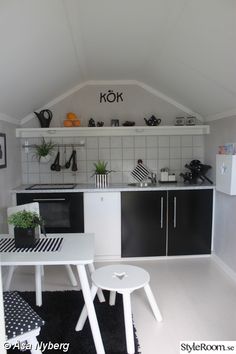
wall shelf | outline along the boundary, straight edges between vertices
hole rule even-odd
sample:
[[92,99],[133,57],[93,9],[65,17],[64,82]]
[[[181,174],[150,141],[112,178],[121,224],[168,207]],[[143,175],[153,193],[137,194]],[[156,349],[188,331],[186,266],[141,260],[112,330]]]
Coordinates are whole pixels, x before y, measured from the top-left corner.
[[55,127],[47,128],[16,128],[16,137],[21,138],[48,137],[69,137],[96,136],[122,136],[145,135],[196,135],[209,134],[210,130],[208,125],[197,125],[193,126],[156,126],[152,127],[148,126],[116,127],[85,127],[59,128]]

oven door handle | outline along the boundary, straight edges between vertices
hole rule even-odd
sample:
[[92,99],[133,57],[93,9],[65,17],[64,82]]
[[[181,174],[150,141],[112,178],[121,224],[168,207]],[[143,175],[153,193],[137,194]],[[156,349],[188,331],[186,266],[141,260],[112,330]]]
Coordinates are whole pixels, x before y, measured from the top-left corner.
[[50,201],[66,201],[66,198],[36,198],[32,200],[35,202]]

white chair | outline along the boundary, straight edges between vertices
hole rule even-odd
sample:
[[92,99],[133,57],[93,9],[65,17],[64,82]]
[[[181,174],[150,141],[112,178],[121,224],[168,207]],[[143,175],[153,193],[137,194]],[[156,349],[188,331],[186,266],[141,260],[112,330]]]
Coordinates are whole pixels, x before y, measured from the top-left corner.
[[[110,292],[110,305],[114,305],[116,292],[122,294],[123,300],[125,327],[127,351],[130,354],[135,353],[134,339],[130,296],[133,291],[143,287],[154,315],[157,321],[162,321],[162,316],[159,310],[149,284],[150,278],[149,273],[143,269],[135,266],[125,265],[109,265],[95,270],[91,277],[92,277],[93,284],[91,290],[93,300],[99,288],[111,291]],[[87,317],[87,311],[85,305],[76,326],[76,331],[82,330]]]
[[[32,202],[34,203],[29,203],[17,206],[7,208],[7,215],[8,217],[14,213],[24,210],[29,211],[36,212],[39,216],[40,214],[39,207],[39,203],[37,202]],[[35,273],[36,291],[37,305],[40,306],[42,305],[42,298],[41,291],[38,291],[39,285],[37,281],[37,277],[36,276],[37,272],[40,272],[42,276],[44,275],[44,271],[42,266],[35,266]],[[5,289],[7,292],[10,288],[10,286],[15,267],[13,266],[12,265],[9,269],[5,285]],[[72,285],[77,287],[77,281],[70,265],[66,265],[66,269]],[[9,224],[8,227],[9,231],[9,235],[12,236],[14,235],[14,226]],[[40,226],[38,226],[39,228],[40,229]],[[38,231],[40,231],[41,234],[41,230]]]
[[5,323],[6,341],[10,345],[22,351],[29,349],[32,354],[42,354],[37,338],[40,332],[41,326],[44,325],[44,322],[38,315],[22,297],[16,292],[4,292],[3,294]]

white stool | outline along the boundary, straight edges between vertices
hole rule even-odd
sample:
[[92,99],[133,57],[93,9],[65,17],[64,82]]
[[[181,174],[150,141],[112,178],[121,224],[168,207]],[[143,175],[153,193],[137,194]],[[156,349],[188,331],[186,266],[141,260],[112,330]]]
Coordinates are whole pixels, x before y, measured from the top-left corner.
[[[133,291],[140,288],[144,288],[146,294],[155,317],[157,321],[162,321],[162,317],[157,305],[149,284],[150,278],[149,274],[143,269],[139,267],[127,265],[109,265],[95,270],[91,277],[92,277],[93,284],[91,290],[93,300],[99,288],[111,291],[110,296],[110,305],[115,305],[115,296],[116,292],[122,294],[123,298],[124,315],[126,338],[127,352],[131,354],[135,353],[134,340],[131,306],[130,295]],[[87,317],[87,311],[85,305],[76,326],[76,331],[82,330]]]

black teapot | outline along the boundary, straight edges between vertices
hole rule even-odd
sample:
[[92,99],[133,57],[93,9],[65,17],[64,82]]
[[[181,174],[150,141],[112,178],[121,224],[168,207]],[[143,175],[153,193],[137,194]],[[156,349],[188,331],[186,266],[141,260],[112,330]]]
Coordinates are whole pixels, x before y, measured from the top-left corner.
[[95,120],[92,118],[90,118],[88,123],[88,127],[95,127],[96,125],[95,124]]
[[146,123],[146,125],[151,126],[156,126],[160,124],[161,123],[161,119],[160,118],[156,118],[153,114],[149,119],[144,118],[144,119]]
[[40,124],[42,128],[48,128],[49,126],[53,115],[51,111],[47,109],[43,110],[42,110],[38,113],[39,112],[34,112],[37,117],[39,120]]

